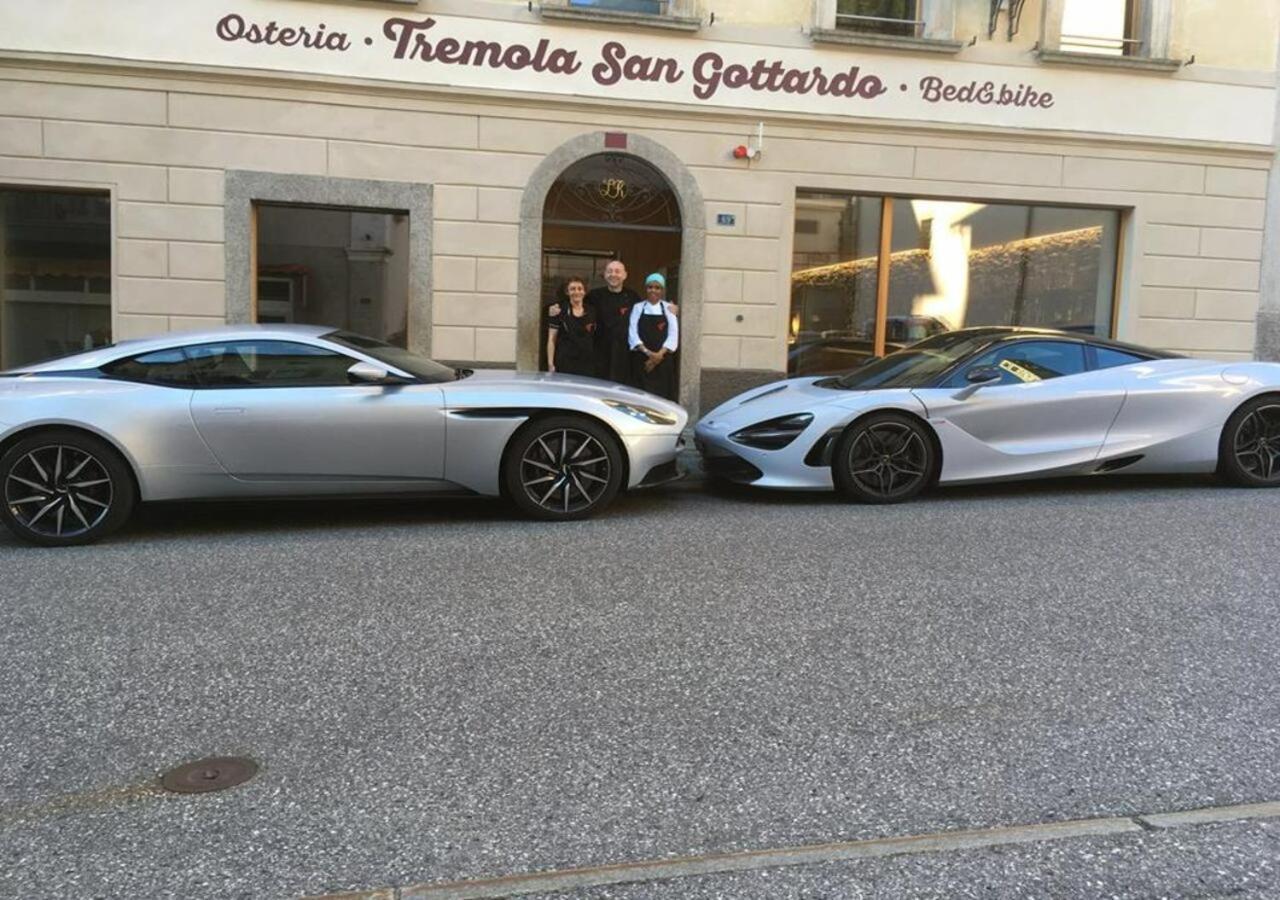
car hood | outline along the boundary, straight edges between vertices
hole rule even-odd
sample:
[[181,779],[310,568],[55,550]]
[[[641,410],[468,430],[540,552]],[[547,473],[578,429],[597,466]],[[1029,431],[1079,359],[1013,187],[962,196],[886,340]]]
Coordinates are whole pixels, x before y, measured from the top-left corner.
[[469,375],[451,384],[466,384],[471,386],[498,387],[518,387],[524,389],[561,391],[566,389],[598,393],[604,396],[614,396],[620,394],[648,397],[654,396],[638,389],[613,382],[589,377],[556,373],[490,369],[476,369]]
[[673,402],[642,390],[613,382],[581,376],[542,372],[521,372],[510,370],[479,369],[457,381],[441,384],[447,395],[464,393],[470,400],[492,394],[495,398],[505,394],[542,395],[569,394],[582,397],[628,401],[672,412],[679,410],[683,416],[683,409]]
[[718,431],[742,427],[778,417],[808,412],[816,414],[819,409],[829,409],[829,417],[845,418],[849,411],[874,406],[897,407],[919,410],[921,405],[906,388],[880,389],[872,391],[835,389],[821,386],[830,376],[794,378],[762,386],[743,393],[718,406],[700,420],[698,427]]
[[775,415],[804,411],[802,407],[831,403],[850,393],[815,386],[817,382],[824,380],[826,376],[793,378],[767,384],[747,391],[732,398],[716,407],[704,416],[701,421],[709,424],[715,421],[731,418],[737,420],[745,416],[755,421],[758,413],[764,413],[757,418],[763,419]]

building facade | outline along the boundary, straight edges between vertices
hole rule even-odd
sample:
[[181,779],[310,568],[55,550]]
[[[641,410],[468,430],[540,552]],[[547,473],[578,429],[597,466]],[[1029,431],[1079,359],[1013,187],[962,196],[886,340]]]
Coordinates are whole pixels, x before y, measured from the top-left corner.
[[109,341],[238,321],[304,321],[366,332],[450,363],[535,369],[545,364],[545,312],[571,274],[599,282],[605,261],[622,258],[635,288],[649,271],[662,271],[681,314],[680,397],[696,413],[739,388],[791,372],[833,371],[939,330],[978,324],[1048,325],[1212,357],[1275,357],[1277,299],[1262,294],[1268,180],[1275,151],[1277,0],[1240,4],[1194,0],[438,0],[244,0],[236,4],[134,0],[123,12],[97,0],[47,0],[37,10],[6,4],[0,16],[0,368]]

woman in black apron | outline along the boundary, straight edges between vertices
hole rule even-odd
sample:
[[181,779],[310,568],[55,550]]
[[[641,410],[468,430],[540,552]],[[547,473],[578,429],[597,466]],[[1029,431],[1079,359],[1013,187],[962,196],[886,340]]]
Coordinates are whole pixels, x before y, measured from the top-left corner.
[[597,377],[597,370],[595,347],[596,312],[585,304],[586,285],[582,278],[571,277],[566,284],[569,302],[549,323],[547,351],[550,372]]
[[677,318],[665,300],[665,277],[656,273],[647,277],[645,285],[645,300],[634,305],[631,312],[628,342],[632,349],[634,384],[644,390],[674,401],[678,395],[677,361],[674,356],[679,346],[679,326]]

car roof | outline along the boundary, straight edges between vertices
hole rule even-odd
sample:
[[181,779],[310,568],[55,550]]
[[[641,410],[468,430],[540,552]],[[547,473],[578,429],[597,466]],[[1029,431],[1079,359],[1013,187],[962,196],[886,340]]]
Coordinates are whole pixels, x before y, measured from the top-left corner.
[[68,371],[96,368],[113,361],[168,348],[233,340],[255,340],[274,339],[287,340],[314,339],[337,330],[330,326],[287,324],[245,324],[223,326],[200,330],[173,332],[144,338],[130,339],[79,353],[13,369],[12,372]]
[[955,335],[989,336],[992,343],[1048,338],[1075,341],[1095,346],[1144,356],[1155,359],[1182,358],[1180,354],[1124,342],[1088,333],[1048,328],[1020,326],[978,326],[945,333]]

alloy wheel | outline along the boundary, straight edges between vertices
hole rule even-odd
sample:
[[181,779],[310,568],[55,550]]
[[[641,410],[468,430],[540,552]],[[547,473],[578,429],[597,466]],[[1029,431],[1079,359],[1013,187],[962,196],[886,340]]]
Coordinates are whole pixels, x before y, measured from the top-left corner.
[[906,423],[897,421],[884,421],[870,424],[856,435],[848,455],[848,476],[859,488],[871,495],[888,498],[908,493],[928,477],[930,460],[929,449],[919,432]]
[[1280,481],[1280,404],[1257,406],[1242,420],[1236,430],[1232,445],[1236,461],[1240,468],[1255,478],[1268,483]]
[[16,522],[34,535],[49,538],[66,539],[84,535],[103,522],[110,512],[114,496],[114,483],[103,461],[83,449],[63,444],[50,444],[33,449],[17,459],[5,474],[4,494],[5,504]]
[[560,428],[546,431],[531,442],[521,459],[520,478],[525,494],[542,509],[558,514],[568,514],[582,511],[594,505],[609,487],[611,472],[609,454],[599,440],[586,432],[571,428]]

